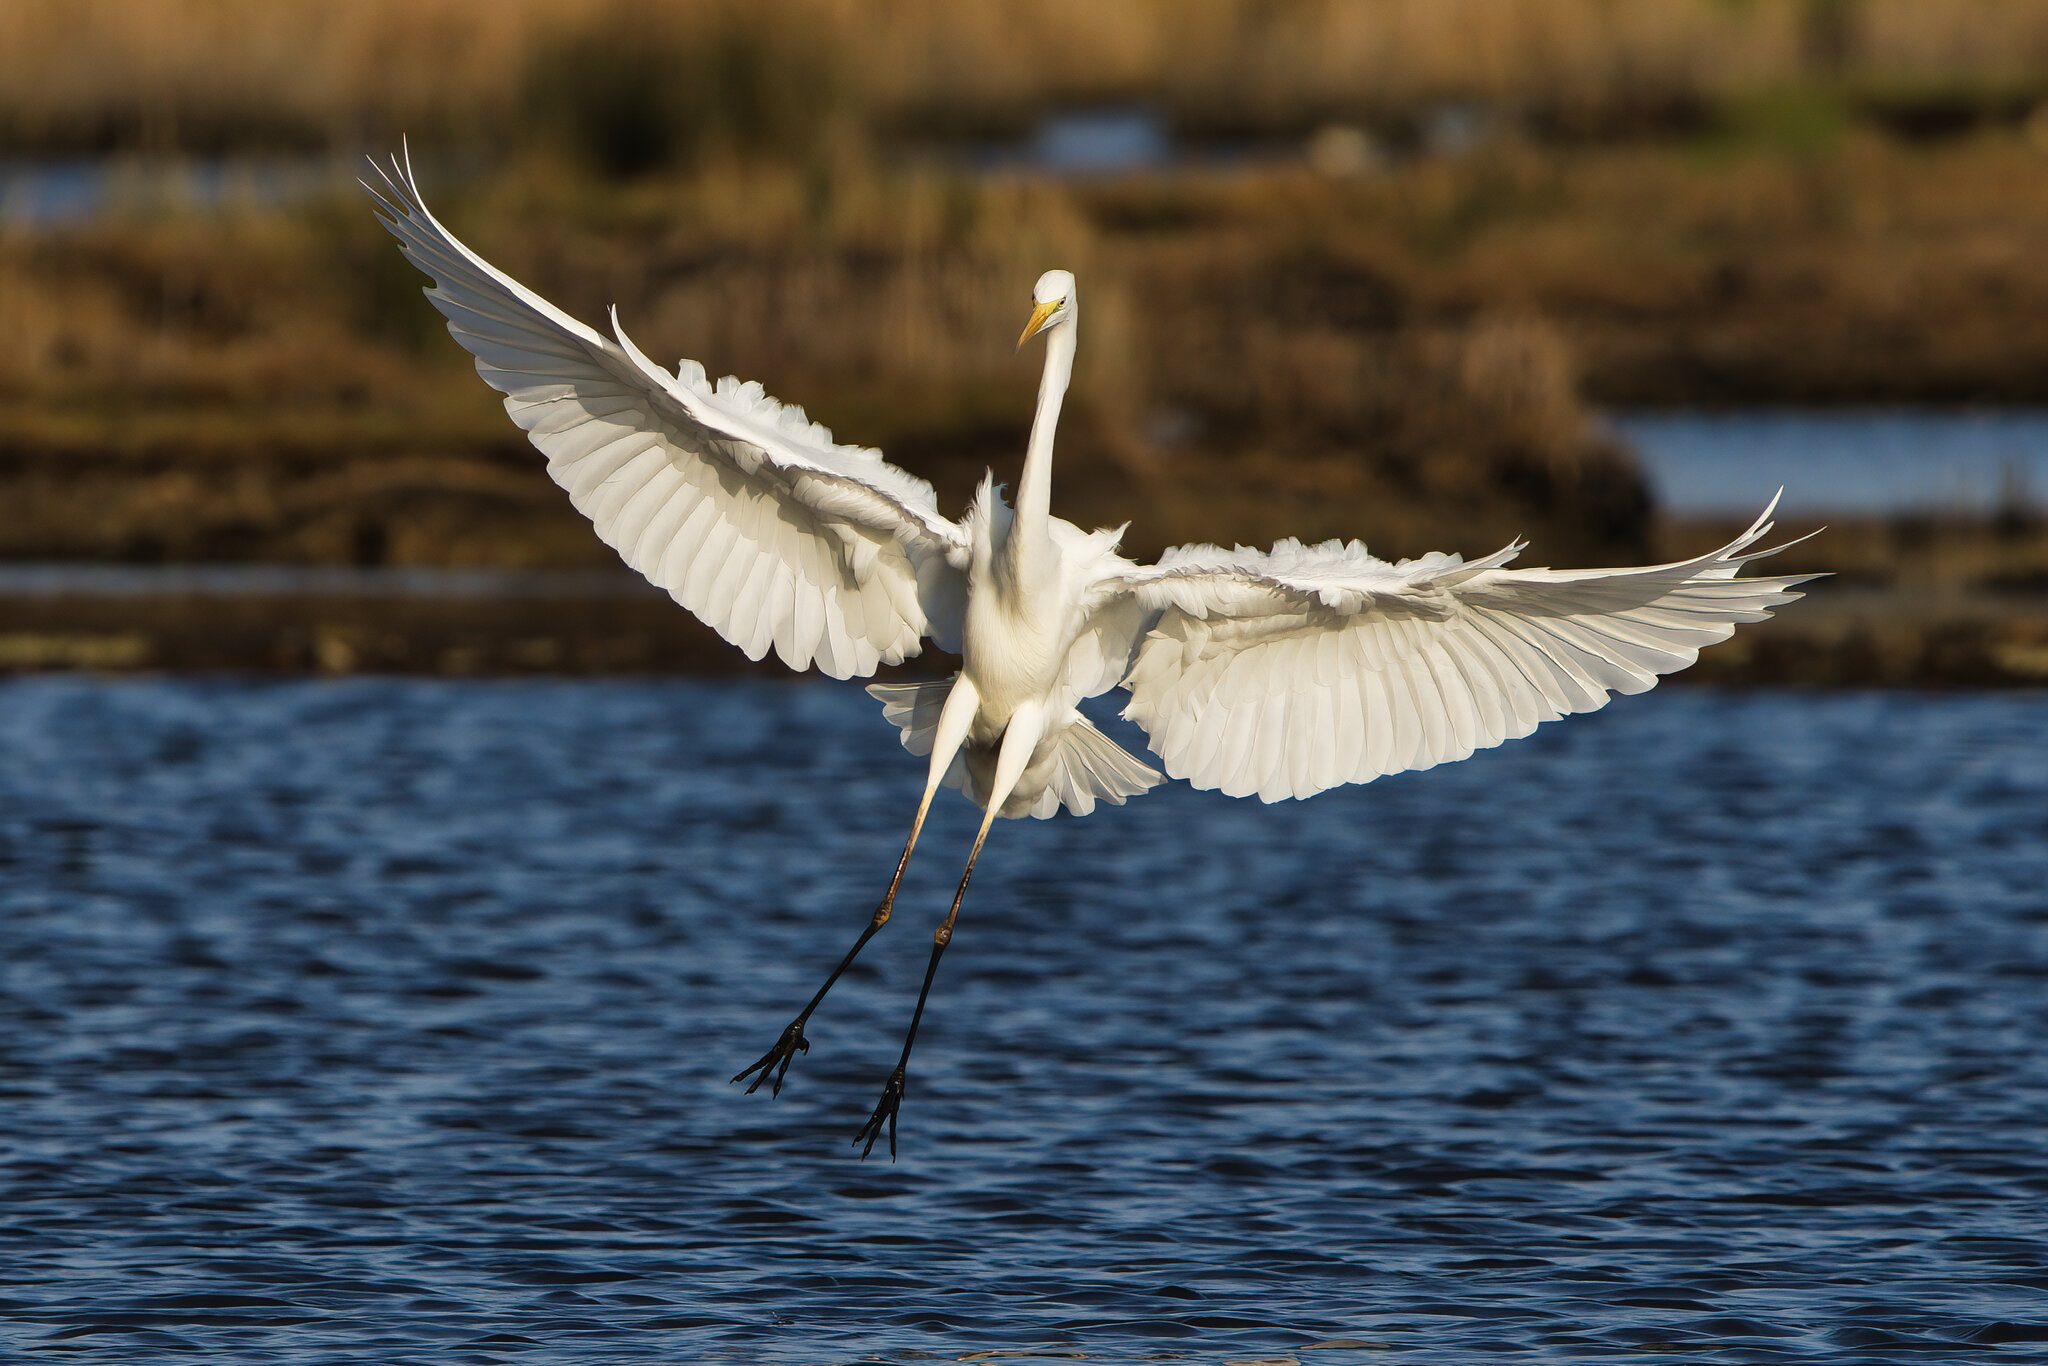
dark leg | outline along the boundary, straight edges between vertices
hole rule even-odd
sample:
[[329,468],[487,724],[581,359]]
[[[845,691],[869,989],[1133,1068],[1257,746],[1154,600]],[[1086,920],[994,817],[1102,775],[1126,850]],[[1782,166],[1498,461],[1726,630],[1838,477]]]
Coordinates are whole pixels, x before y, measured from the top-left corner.
[[771,1085],[771,1095],[777,1095],[795,1055],[810,1048],[803,1031],[806,1022],[867,943],[890,919],[894,902],[932,800],[932,790],[927,790],[885,896],[856,941],[803,1009],[785,1029],[775,1045],[759,1059],[731,1078],[735,1083],[757,1073],[746,1092],[752,1095],[765,1081]]
[[871,1117],[853,1141],[859,1145],[865,1140],[862,1158],[870,1154],[886,1121],[892,1161],[896,1155],[896,1115],[904,1092],[907,1064],[942,954],[950,942],[970,878],[994,817],[994,805],[981,826],[948,914],[935,932],[934,945],[899,1060]]

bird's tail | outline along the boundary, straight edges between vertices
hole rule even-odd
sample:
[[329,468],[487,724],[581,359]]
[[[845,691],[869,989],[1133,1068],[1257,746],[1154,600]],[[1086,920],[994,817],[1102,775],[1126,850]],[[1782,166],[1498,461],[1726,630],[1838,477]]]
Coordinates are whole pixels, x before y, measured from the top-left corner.
[[[1077,815],[1088,815],[1100,800],[1117,805],[1165,781],[1164,775],[1121,747],[1076,710],[1065,727],[1043,741],[1025,779],[1036,779],[1039,791],[1022,808],[1014,794],[1001,813],[1006,818],[1027,815],[1044,819],[1063,809]],[[986,782],[970,788],[969,795],[980,804],[985,798]]]
[[914,755],[927,756],[931,753],[940,716],[954,683],[954,676],[938,681],[902,683],[878,683],[867,685],[867,692],[883,704],[885,718],[900,729],[902,745]]

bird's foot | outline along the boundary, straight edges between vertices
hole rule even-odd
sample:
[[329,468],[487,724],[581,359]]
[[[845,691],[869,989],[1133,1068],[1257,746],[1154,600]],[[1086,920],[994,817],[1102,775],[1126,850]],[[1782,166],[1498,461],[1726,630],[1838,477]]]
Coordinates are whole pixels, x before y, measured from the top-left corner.
[[752,1095],[765,1081],[771,1085],[771,1096],[778,1096],[785,1077],[796,1053],[808,1052],[809,1044],[803,1033],[804,1021],[800,1016],[786,1028],[774,1046],[759,1059],[734,1076],[731,1080],[736,1083],[758,1072],[745,1092]]
[[871,1153],[886,1122],[891,1160],[896,1158],[896,1127],[898,1108],[904,1092],[905,1072],[900,1066],[891,1075],[871,1116],[853,1142],[860,1145],[865,1139],[865,1146],[861,1155],[863,1160]]

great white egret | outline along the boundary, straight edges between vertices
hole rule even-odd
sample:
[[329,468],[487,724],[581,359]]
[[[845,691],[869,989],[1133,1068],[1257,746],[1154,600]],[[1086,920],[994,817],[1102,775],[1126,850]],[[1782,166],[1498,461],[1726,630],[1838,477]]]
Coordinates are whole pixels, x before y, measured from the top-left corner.
[[1811,574],[1737,578],[1770,527],[1771,507],[1732,543],[1694,559],[1644,568],[1508,569],[1522,543],[1470,561],[1444,553],[1388,564],[1356,542],[1280,542],[1271,551],[1189,544],[1142,565],[1117,554],[1121,529],[1090,532],[1051,514],[1052,437],[1076,354],[1079,294],[1072,274],[1052,269],[1038,279],[1019,345],[1044,337],[1044,367],[1014,507],[986,477],[960,521],[940,515],[932,486],[735,378],[710,382],[694,360],[669,373],[647,359],[613,318],[610,339],[573,319],[472,252],[427,210],[407,162],[394,158],[375,196],[381,220],[434,285],[425,292],[573,501],[623,559],[754,660],[772,650],[788,666],[851,679],[919,654],[926,639],[960,656],[959,671],[940,681],[870,685],[907,750],[928,758],[924,789],[888,889],[845,955],[768,1051],[734,1078],[778,1093],[813,1013],[865,944],[885,925],[937,789],[959,787],[985,811],[948,913],[940,923],[899,1059],[856,1142],[867,1156],[886,1124],[892,1154],[910,1050],[976,861],[995,818],[1078,814],[1146,792],[1164,777],[1092,726],[1076,704],[1121,686],[1166,775],[1266,803],[1465,758],[1556,719],[1650,687],[1744,622],[1762,620]]

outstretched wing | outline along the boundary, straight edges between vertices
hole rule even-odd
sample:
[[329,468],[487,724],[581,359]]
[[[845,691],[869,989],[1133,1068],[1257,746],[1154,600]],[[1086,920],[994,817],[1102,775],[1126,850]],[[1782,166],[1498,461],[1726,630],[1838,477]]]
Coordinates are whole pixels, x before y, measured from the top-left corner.
[[725,378],[712,385],[694,361],[672,376],[648,361],[612,318],[613,341],[571,318],[467,248],[427,210],[407,164],[394,159],[380,189],[365,182],[407,257],[434,281],[426,293],[490,385],[504,394],[506,410],[548,459],[548,472],[624,560],[754,660],[772,649],[792,669],[815,667],[835,678],[862,676],[918,653],[924,635],[948,643],[957,635],[964,590],[965,540],[960,528],[937,512],[933,488],[865,448],[835,444],[828,430],[764,394],[760,385]]
[[1169,773],[1196,786],[1274,801],[1467,757],[1559,717],[1602,707],[1612,693],[1639,693],[1695,660],[1699,650],[1801,595],[1789,590],[1815,575],[1736,577],[1746,563],[1777,551],[1749,551],[1770,528],[1769,508],[1741,538],[1698,559],[1653,567],[1567,571],[1504,568],[1522,545],[1470,562],[1442,553],[1394,565],[1374,559],[1357,543],[1281,544],[1269,552],[1190,545],[1168,552],[1159,563],[1110,574],[1096,588],[1096,620],[1120,626],[1131,644],[1126,715],[1145,729]]

